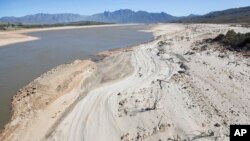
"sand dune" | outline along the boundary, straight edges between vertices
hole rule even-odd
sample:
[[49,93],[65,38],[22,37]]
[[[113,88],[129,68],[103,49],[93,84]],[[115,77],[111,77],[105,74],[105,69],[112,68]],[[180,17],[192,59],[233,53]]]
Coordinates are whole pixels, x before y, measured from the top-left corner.
[[[31,109],[32,113],[27,113],[25,117],[20,118],[17,99],[18,95],[14,98],[14,114],[11,121],[1,135],[0,140],[41,141],[39,140],[64,141],[137,141],[142,141],[193,140],[229,140],[229,124],[250,124],[250,105],[248,104],[250,100],[250,78],[249,59],[239,54],[224,50],[220,50],[221,45],[213,43],[205,43],[203,39],[214,37],[220,33],[225,33],[227,30],[232,28],[238,32],[249,32],[250,29],[238,27],[231,27],[227,25],[206,25],[198,24],[194,25],[170,24],[159,24],[148,31],[154,32],[155,39],[151,42],[128,49],[120,50],[107,53],[109,55],[105,59],[96,63],[92,62],[78,61],[55,70],[51,75],[46,74],[44,78],[38,78],[37,83],[50,86],[52,84],[46,84],[46,80],[52,80],[54,85],[51,89],[52,92],[45,101],[50,101],[43,108]],[[65,82],[68,82],[66,89],[60,92],[54,91],[60,84],[60,89],[65,87]],[[82,70],[76,75],[63,75],[75,73],[78,69]],[[67,103],[62,108],[61,103]],[[63,79],[56,79],[58,75]],[[33,103],[35,107],[37,103]],[[71,81],[66,81],[70,78]]]

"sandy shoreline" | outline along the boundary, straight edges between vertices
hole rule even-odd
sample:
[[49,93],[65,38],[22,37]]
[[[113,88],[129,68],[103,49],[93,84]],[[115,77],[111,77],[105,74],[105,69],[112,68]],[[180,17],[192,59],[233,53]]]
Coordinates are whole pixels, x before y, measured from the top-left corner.
[[7,31],[9,32],[4,32],[0,31],[0,47],[2,47],[6,45],[10,45],[11,44],[23,42],[35,40],[40,39],[36,37],[33,37],[21,34],[22,33],[16,33],[12,31],[11,32]]
[[250,89],[248,85],[250,81],[249,59],[232,52],[219,50],[220,45],[213,43],[205,43],[203,39],[212,38],[220,33],[224,33],[229,29],[233,29],[239,32],[250,32],[250,28],[232,27],[227,25],[203,24],[188,25],[176,24],[158,24],[149,31],[154,32],[155,40],[135,47],[100,53],[106,59],[96,62],[85,60],[78,60],[72,63],[59,66],[41,76],[19,91],[12,100],[13,115],[10,123],[5,126],[5,130],[0,134],[0,140],[7,141],[23,140],[27,141],[60,140],[75,140],[100,141],[104,140],[115,141],[120,140],[124,141],[141,140],[149,141],[156,140],[229,140],[229,134],[228,125],[233,124],[250,124]]
[[59,27],[41,28],[27,29],[23,29],[11,31],[0,31],[0,47],[2,47],[8,45],[17,43],[30,41],[34,40],[38,40],[40,38],[24,35],[24,33],[38,32],[41,31],[59,30],[76,29],[88,28],[103,27],[107,27],[122,26],[139,25],[137,24],[109,24],[107,25],[98,25],[80,26],[71,26]]

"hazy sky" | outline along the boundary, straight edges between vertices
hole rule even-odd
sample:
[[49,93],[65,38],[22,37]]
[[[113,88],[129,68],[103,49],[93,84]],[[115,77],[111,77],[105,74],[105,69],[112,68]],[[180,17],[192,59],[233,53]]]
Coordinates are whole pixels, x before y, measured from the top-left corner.
[[144,10],[151,12],[165,12],[171,14],[175,16],[181,16],[188,15],[192,13],[197,14],[204,14],[213,11],[222,10],[230,8],[241,7],[246,6],[250,6],[250,0],[0,0],[0,17],[7,16],[21,16],[29,14],[44,13],[76,13],[84,15],[88,15],[105,11],[112,11],[120,9]]

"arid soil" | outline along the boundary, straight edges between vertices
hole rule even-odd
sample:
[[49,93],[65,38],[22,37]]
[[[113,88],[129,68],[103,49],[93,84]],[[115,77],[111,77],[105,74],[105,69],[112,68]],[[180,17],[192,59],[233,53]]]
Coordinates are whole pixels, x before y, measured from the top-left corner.
[[228,29],[233,29],[237,32],[250,32],[250,28],[232,27],[227,25],[203,24],[158,24],[148,31],[154,33],[155,39],[151,42],[126,49],[100,53],[99,55],[106,56],[103,60],[96,62],[85,60],[78,60],[72,63],[59,66],[36,79],[17,93],[13,98],[13,115],[10,123],[6,125],[0,136],[1,141],[82,141],[144,141],[221,140],[229,140],[229,124],[250,124],[250,69],[249,58],[238,53],[224,50],[222,46],[216,43],[207,43],[202,40],[209,38],[213,38],[220,33],[225,33]]

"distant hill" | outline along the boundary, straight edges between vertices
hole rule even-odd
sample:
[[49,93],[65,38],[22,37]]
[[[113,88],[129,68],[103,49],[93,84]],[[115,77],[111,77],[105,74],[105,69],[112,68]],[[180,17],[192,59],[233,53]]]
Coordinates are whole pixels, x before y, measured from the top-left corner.
[[23,16],[24,17],[4,17],[0,19],[1,22],[10,22],[15,23],[32,24],[51,24],[62,23],[75,22],[84,20],[85,16],[82,16],[78,14],[65,13],[63,14],[49,14],[39,13],[39,14]]
[[103,13],[97,14],[87,17],[87,20],[92,21],[106,22],[119,23],[152,23],[163,22],[167,22],[172,20],[176,20],[178,18],[171,15],[167,14],[163,12],[159,13],[151,13],[144,11],[137,11],[137,12],[127,9],[122,9],[124,10],[120,10],[112,12],[107,11]]
[[84,16],[77,14],[72,14],[68,13],[64,14],[45,14],[41,13],[33,15],[29,15],[21,17],[6,17],[0,18],[0,22],[13,22],[27,24],[46,24],[65,23],[69,22],[86,21],[95,21],[99,22],[118,23],[149,23],[166,22],[177,19],[177,17],[172,16],[163,12],[161,13],[150,13],[143,11],[139,11],[135,12],[131,10],[125,9],[124,10],[120,10],[112,12],[108,12],[108,11],[101,13],[88,16]]
[[190,23],[250,23],[250,5],[249,7],[245,7],[230,9],[221,11],[211,12],[202,16],[198,16],[186,17],[179,20],[173,22]]

